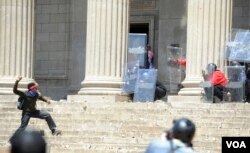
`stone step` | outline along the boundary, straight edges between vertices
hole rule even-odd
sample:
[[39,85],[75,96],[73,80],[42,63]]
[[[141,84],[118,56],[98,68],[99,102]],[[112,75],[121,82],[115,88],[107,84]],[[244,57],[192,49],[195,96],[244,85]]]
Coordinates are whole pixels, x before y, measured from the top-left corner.
[[[167,103],[160,101],[153,103],[124,103],[98,102],[98,100],[93,100],[93,103],[80,100],[77,102],[60,102],[49,105],[38,102],[38,107],[47,109],[55,120],[58,125],[63,131],[63,135],[58,137],[52,136],[46,122],[39,119],[30,119],[30,126],[38,130],[45,129],[45,137],[49,144],[52,153],[63,152],[117,152],[143,152],[150,141],[158,137],[166,127],[171,127],[173,119],[185,116],[193,120],[197,127],[197,132],[194,141],[195,151],[205,153],[216,153],[221,151],[221,136],[246,136],[250,134],[250,119],[248,115],[250,112],[250,105],[247,103],[218,103],[214,104],[201,102],[194,99],[185,97],[187,99],[185,103],[181,102],[177,99],[171,101]],[[20,124],[21,111],[16,110],[15,99],[8,99],[0,103],[0,131],[0,139],[1,149],[5,147],[6,142],[15,130]],[[143,147],[136,147],[138,145]]]
[[[225,116],[235,115],[238,117],[242,117],[247,115],[244,114],[248,114],[250,111],[250,105],[246,104],[240,105],[220,105],[214,104],[206,106],[206,104],[202,105],[207,107],[202,108],[198,107],[194,107],[190,108],[189,107],[185,108],[183,106],[179,107],[176,107],[172,108],[166,105],[161,107],[161,109],[155,108],[127,108],[119,107],[115,109],[111,107],[106,108],[106,107],[97,108],[85,107],[81,108],[81,109],[73,107],[66,107],[68,108],[60,107],[52,107],[42,108],[47,110],[50,112],[59,113],[63,112],[66,113],[70,113],[74,112],[75,113],[80,113],[82,112],[87,113],[99,113],[104,112],[107,114],[120,113],[124,113],[129,114],[127,113],[139,114],[143,113],[154,114],[167,113],[171,111],[178,111],[174,113],[180,114],[178,113],[193,115],[194,113],[199,115],[202,114],[207,113],[211,115],[215,114],[217,116],[221,115],[222,116],[227,115]],[[0,109],[1,111],[10,112],[17,112],[21,110],[17,110],[15,106],[10,106],[12,107],[6,106],[2,106]]]
[[[153,113],[164,113],[170,110],[174,111],[179,109],[179,113],[188,113],[192,115],[191,113],[196,113],[201,114],[206,113],[206,111],[210,112],[211,115],[216,114],[217,116],[217,113],[213,111],[222,112],[221,116],[226,115],[230,115],[232,114],[241,117],[241,116],[245,116],[245,114],[249,113],[250,107],[250,105],[245,103],[223,104],[207,104],[203,103],[198,105],[196,104],[192,106],[189,104],[181,104],[180,102],[176,102],[170,106],[165,104],[159,103],[151,104],[147,104],[139,103],[140,107],[136,106],[135,108],[134,103],[127,103],[126,106],[123,102],[122,105],[118,103],[114,103],[114,105],[109,105],[91,107],[90,105],[78,104],[81,105],[76,107],[74,106],[67,107],[63,106],[68,104],[62,104],[64,105],[60,106],[56,104],[52,106],[45,107],[45,109],[51,112],[59,113],[63,111],[63,112],[67,113],[72,112],[92,112],[101,111],[111,113],[118,113],[122,111],[125,113],[138,113],[147,112],[152,114]],[[17,110],[15,105],[11,106],[0,106],[0,110],[9,112],[14,111],[20,111],[18,110]],[[145,106],[143,107],[141,109],[141,106]],[[185,109],[185,111],[181,110]]]
[[[121,149],[133,151],[145,151],[145,150],[147,146],[151,141],[150,140],[147,142],[137,142],[141,144],[140,145],[138,148],[138,145],[136,143],[118,142],[114,143],[118,138],[111,139],[108,141],[112,141],[109,143],[105,143],[107,142],[102,141],[98,143],[99,139],[98,137],[95,143],[94,142],[93,144],[91,139],[85,140],[89,142],[85,142],[84,138],[83,140],[76,141],[79,139],[74,140],[74,138],[71,139],[74,141],[70,141],[69,139],[69,142],[64,140],[63,141],[61,137],[55,137],[55,139],[53,142],[51,139],[47,140],[49,150],[54,152],[55,151],[59,149],[68,150],[75,150],[73,149],[82,150],[92,150],[92,151],[101,149],[110,150],[116,150],[117,152],[117,149],[121,150]],[[216,144],[220,142],[220,140],[217,141],[213,140],[207,140],[206,143],[199,141],[194,141],[194,149],[197,151],[202,148],[203,151],[204,149],[204,148],[211,151],[211,149],[215,149],[219,150],[221,148],[217,147],[214,147]],[[74,143],[74,142],[78,142],[79,143]]]
[[[141,137],[139,136],[135,136],[119,135],[119,133],[118,133],[114,135],[103,135],[94,133],[91,135],[81,134],[83,135],[76,135],[68,136],[70,135],[65,136],[64,132],[62,136],[53,136],[50,134],[45,134],[45,139],[46,139],[48,143],[65,143],[63,144],[72,143],[119,143],[124,143],[129,144],[129,143],[133,144],[137,143],[141,144],[145,144],[145,145],[149,143],[153,140],[155,139],[159,139],[159,133],[152,136],[145,136]],[[203,135],[199,135],[195,137],[193,142],[195,145],[196,146],[201,146],[197,143],[210,142],[221,142],[222,137],[217,136]],[[1,146],[4,146],[7,142],[10,137],[11,136],[2,135],[4,136],[0,136],[0,137],[2,140]],[[114,141],[117,140],[118,138],[118,141]]]
[[[199,128],[205,125],[209,127],[225,128],[229,128],[232,127],[237,128],[241,127],[242,128],[250,126],[248,125],[250,124],[246,123],[248,121],[248,117],[240,117],[239,119],[235,118],[227,118],[227,116],[223,117],[225,118],[220,117],[216,118],[216,115],[213,119],[213,117],[209,117],[208,119],[204,118],[203,117],[201,121],[200,119],[202,118],[193,118]],[[139,121],[137,117],[132,118],[127,118],[123,119],[122,117],[120,118],[116,118],[117,120],[108,119],[108,118],[103,119],[99,119],[98,117],[90,115],[89,116],[85,114],[85,115],[82,120],[80,118],[73,121],[70,123],[80,122],[82,121],[84,125],[84,121],[95,124],[96,123],[101,122],[99,123],[108,122],[112,122],[115,126],[116,122],[118,124],[123,124],[122,120],[123,121],[125,121],[127,119],[131,120],[128,123],[136,124],[136,122],[144,124],[145,123],[146,125],[148,121],[149,122],[148,124],[153,126],[156,125],[160,125],[164,126],[166,124],[163,124],[166,119],[165,120],[163,116],[161,120],[161,117],[156,118],[157,116],[157,114],[155,118],[153,117],[151,118],[149,116],[142,118],[144,117],[139,118]],[[17,124],[13,124],[15,125],[19,125],[20,116],[16,116],[18,117],[16,118],[12,116],[8,116],[7,118],[2,118],[3,121],[10,121],[14,120],[18,121]],[[68,118],[66,118],[63,116],[60,118],[55,118],[56,122],[62,123],[69,122]],[[42,123],[40,119],[33,119],[32,117],[31,122],[31,124]],[[150,122],[150,118],[152,121],[152,119],[158,120],[159,118],[159,121],[155,122]],[[6,124],[7,126],[12,125],[11,121],[9,124],[9,122]],[[228,125],[228,122],[236,122],[234,123],[229,123]],[[215,119],[217,121],[212,121]],[[95,121],[91,121],[94,120],[95,118]]]
[[[57,121],[62,121],[73,122],[94,120],[99,121],[108,121],[119,122],[128,121],[128,120],[132,122],[138,121],[139,122],[148,122],[156,124],[161,124],[164,122],[170,123],[173,122],[168,120],[178,118],[184,116],[190,117],[194,120],[197,120],[197,122],[203,123],[203,121],[218,122],[218,121],[223,122],[234,121],[238,123],[244,122],[249,120],[249,117],[244,114],[245,112],[241,114],[240,113],[238,114],[239,118],[239,120],[235,113],[235,115],[231,115],[230,112],[230,119],[226,116],[222,117],[224,115],[219,115],[222,114],[226,114],[229,112],[219,112],[220,114],[218,115],[211,113],[207,114],[207,116],[211,116],[209,118],[203,117],[202,114],[198,115],[199,114],[194,112],[188,113],[175,111],[178,113],[176,113],[173,118],[174,111],[169,115],[168,113],[164,114],[156,115],[158,114],[142,114],[141,116],[137,115],[131,114],[126,115],[126,113],[120,114],[118,114],[115,116],[111,114],[88,114],[84,113],[76,114],[67,114],[59,113],[61,114],[50,112],[52,117]],[[0,113],[0,120],[5,121],[5,120],[10,121],[14,120],[17,121],[21,119],[21,114],[18,114],[10,112],[8,113]],[[41,120],[39,119],[31,118],[31,120]],[[74,120],[71,119],[76,119]]]
[[[104,153],[102,152],[109,153],[143,153],[145,150],[145,146],[131,146],[125,147],[121,146],[115,147],[117,148],[111,146],[110,148],[105,145],[99,145],[87,144],[81,148],[75,148],[75,147],[73,144],[72,146],[68,145],[61,147],[56,148],[48,146],[48,149],[47,149],[49,153]],[[8,147],[0,147],[0,152],[3,153],[9,153],[9,151]]]
[[[123,131],[113,131],[111,132],[107,130],[100,131],[85,129],[84,130],[80,129],[73,130],[69,129],[67,129],[63,131],[63,137],[67,137],[67,136],[71,137],[75,137],[79,136],[86,137],[100,136],[107,137],[113,136],[118,137],[128,137],[133,138],[137,137],[144,138],[153,138],[153,137],[157,138],[161,133],[161,131],[152,131],[148,133],[147,134],[146,136],[144,132],[139,132]],[[1,133],[0,137],[8,137],[12,134],[13,134],[16,129],[17,128],[14,128],[10,130],[4,129],[0,129],[0,133]],[[45,134],[45,137],[53,137],[51,134],[49,129],[47,128],[45,129],[43,129]],[[39,130],[38,128],[37,130]]]
[[[153,121],[152,123],[150,119],[155,119],[157,120],[156,116],[151,116],[147,118],[147,117],[134,118],[120,117],[122,118],[117,117],[113,119],[108,118],[104,118],[104,119],[98,117],[87,115],[81,118],[77,118],[73,120],[71,119],[74,117],[66,118],[59,117],[55,115],[53,116],[52,116],[57,123],[63,124],[67,123],[70,124],[81,123],[81,124],[88,123],[103,123],[107,122],[113,124],[122,124],[125,122],[134,125],[138,125],[142,124],[143,125],[154,126],[162,122]],[[12,122],[14,122],[19,123],[21,119],[21,116],[9,116],[0,119],[0,122],[6,122],[7,125]],[[34,124],[38,123],[43,122],[43,119],[41,119],[31,118],[29,123],[33,123]],[[129,121],[126,120],[129,119]],[[1,114],[0,116],[2,117]]]
[[[104,124],[117,125],[121,125],[126,123],[130,125],[136,125],[157,126],[164,126],[164,127],[173,125],[171,124],[173,119],[175,119],[171,116],[167,116],[162,117],[152,116],[138,118],[134,117],[123,117],[125,116],[111,118],[107,117],[99,116],[94,116],[88,115],[82,117],[82,119],[79,117],[74,120],[72,120],[74,117],[67,118],[59,117],[56,115],[52,115],[54,119],[57,124],[64,125],[65,123],[70,124],[75,124],[73,125],[82,124],[90,125],[93,124]],[[193,117],[192,119],[196,124],[197,127],[203,127],[205,126],[209,128],[215,127],[220,128],[232,128],[232,127],[236,128],[241,127],[239,128],[244,128],[249,126],[249,120],[248,118],[240,117],[245,119],[238,119],[234,117],[234,119],[230,119],[225,117],[224,118],[220,117],[216,118],[216,117],[207,119],[200,117]],[[3,126],[7,126],[20,125],[20,120],[21,116],[9,116],[7,117],[1,116],[1,120]],[[46,124],[45,120],[32,118],[31,117],[30,124]],[[175,116],[175,118],[177,117],[178,118],[182,116]],[[130,121],[126,121],[127,118]],[[185,115],[189,117],[191,116]]]
[[[172,117],[171,113],[169,116],[167,113],[158,115],[156,114],[141,114],[141,116],[140,116],[137,114],[125,114],[127,113],[118,114],[114,115],[114,114],[97,114],[77,113],[70,113],[72,114],[66,113],[55,113],[51,112],[51,116],[57,121],[58,120],[73,122],[81,120],[83,121],[86,120],[100,120],[119,121],[135,121],[144,122],[142,121],[148,122],[146,121],[151,122],[157,124],[157,123],[161,123],[165,121],[167,121],[168,118],[172,118]],[[21,113],[9,112],[4,112],[6,113],[0,112],[0,118],[2,118],[2,120],[8,120],[10,121],[14,119],[15,120],[20,120],[21,118]],[[35,120],[35,118],[31,118],[31,120]],[[71,120],[74,119],[76,120]]]
[[[107,110],[103,109],[97,110],[93,109],[93,110],[88,109],[84,111],[81,111],[77,112],[73,110],[68,109],[68,111],[63,110],[63,109],[55,111],[50,109],[46,109],[53,114],[58,114],[62,113],[71,114],[72,117],[72,114],[76,115],[76,113],[83,114],[102,114],[102,113],[107,115],[120,114],[143,114],[147,115],[154,114],[160,114],[169,115],[172,113],[179,114],[177,115],[201,116],[205,113],[212,117],[227,116],[234,117],[232,116],[241,117],[247,117],[249,116],[245,114],[249,114],[250,110],[250,109],[225,109],[221,110],[215,109],[194,109],[176,108],[167,108],[165,109],[157,112],[157,110],[147,110],[149,111],[143,110],[137,110],[123,109],[111,110],[113,109]],[[0,110],[4,111],[6,113],[13,113],[11,112],[22,113],[19,110],[10,108],[8,111],[9,107],[2,107]]]
[[113,153],[123,153],[121,152],[128,153],[141,153],[145,151],[146,145],[139,145],[119,144],[91,144],[87,143],[85,144],[80,144],[79,147],[74,145],[69,144],[65,145],[58,145],[58,147],[53,144],[53,148],[49,148],[50,152],[55,153],[82,153],[84,152],[89,153],[93,152],[94,153],[102,152]]
[[15,94],[11,95],[0,95],[0,103],[5,102],[17,101],[17,100],[19,96],[17,95],[13,95]]
[[[91,128],[92,130],[91,134],[92,133],[100,133],[117,132],[121,133],[121,135],[139,135],[135,133],[142,132],[147,132],[147,135],[153,135],[159,133],[160,133],[165,129],[162,127],[142,127],[144,128],[137,126],[138,127],[133,126],[111,127],[106,126],[108,127],[98,128]],[[242,127],[234,128],[220,128],[216,127],[204,129],[198,127],[196,135],[199,136],[203,135],[204,136],[228,136],[234,136],[232,135],[239,136],[249,135],[249,128],[240,128]],[[82,135],[81,131],[88,132],[90,132],[88,127],[87,126],[83,127],[76,127],[72,126],[72,127],[59,126],[60,129],[62,129],[66,136],[75,133],[78,135]],[[8,135],[12,133],[16,130],[18,126],[14,127],[15,126],[11,126],[9,127],[2,127],[0,130],[0,134],[3,135]],[[29,126],[38,130],[43,130],[50,135],[50,131],[46,124],[42,125],[36,125],[31,125]]]
[[[63,134],[64,135],[56,137],[51,135],[52,134],[47,131],[46,130],[45,135],[46,139],[50,142],[52,142],[57,141],[57,142],[61,141],[67,143],[73,142],[76,143],[88,142],[95,143],[99,142],[100,143],[104,143],[102,142],[109,143],[114,143],[114,140],[117,144],[117,142],[122,143],[130,143],[147,144],[152,140],[158,138],[161,132],[157,132],[153,134],[145,135],[141,136],[134,133],[129,135],[128,136],[126,132],[122,133],[125,135],[119,135],[119,133],[112,135],[105,135],[105,136],[99,133],[94,133],[93,131],[92,135],[90,134],[69,135],[64,131],[63,130]],[[220,143],[221,141],[222,136],[246,136],[248,135],[243,133],[237,134],[225,135],[220,132],[215,133],[211,135],[208,131],[207,135],[203,135],[197,134],[195,137],[193,143],[194,141],[195,146],[200,146],[197,142],[206,144],[208,142]],[[8,135],[4,135],[0,136],[0,137],[2,144],[5,144],[11,136],[13,134],[11,133]],[[56,140],[58,139],[58,137],[60,137],[60,140]],[[117,141],[115,140],[118,139]]]
[[0,152],[3,153],[10,153],[9,147],[1,147],[0,145]]
[[[64,136],[56,136],[46,137],[47,141],[52,144],[61,144],[59,143],[65,144],[72,143],[76,144],[87,143],[93,144],[91,143],[101,143],[99,144],[105,143],[110,144],[108,143],[117,144],[132,144],[130,145],[137,144],[145,144],[145,145],[152,139],[150,138],[146,138],[128,137],[121,137],[113,136],[105,137],[100,135],[88,137],[78,136],[66,136],[62,135]],[[8,141],[10,137],[6,136],[0,136],[1,140],[6,140],[3,142],[7,142]]]
[[[146,132],[146,131],[150,131],[154,130],[159,131],[165,129],[161,126],[157,126],[159,127],[153,126],[143,125],[132,125],[124,123],[125,124],[119,124],[101,123],[95,124],[89,123],[85,123],[87,124],[72,124],[68,125],[64,124],[57,124],[58,128],[59,128],[62,130],[75,130],[80,129],[85,130],[89,128],[96,129],[94,130],[101,131],[99,130],[103,131],[106,130],[106,131],[111,130],[124,131],[122,130],[131,131],[137,131],[142,130]],[[39,129],[47,129],[48,127],[46,123],[44,122],[39,122],[41,123],[33,124],[28,124],[32,127]],[[1,128],[5,129],[11,129],[11,130],[19,127],[20,126],[20,122],[19,124],[15,123],[11,124],[3,124]],[[126,129],[126,128],[130,128],[131,129]],[[97,127],[100,126],[102,127]]]
[[[97,130],[103,130],[107,129],[112,130],[118,130],[137,131],[141,131],[139,130],[146,132],[153,130],[161,130],[164,128],[160,126],[159,126],[141,125],[131,125],[126,123],[114,124],[107,122],[101,123],[103,122],[99,122],[93,123],[95,122],[86,123],[82,122],[84,123],[64,124],[57,124],[60,129],[81,129],[86,129],[91,128]],[[35,124],[28,124],[32,127],[36,127],[40,129],[47,128],[47,126],[46,122],[42,121],[44,122],[39,122]],[[12,122],[14,123],[3,123],[1,126],[4,128],[15,127],[19,127],[20,125],[20,123]]]

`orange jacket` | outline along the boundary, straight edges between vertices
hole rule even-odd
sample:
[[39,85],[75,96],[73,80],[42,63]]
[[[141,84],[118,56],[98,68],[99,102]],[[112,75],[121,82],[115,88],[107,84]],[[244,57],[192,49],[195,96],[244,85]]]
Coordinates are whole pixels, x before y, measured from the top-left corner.
[[177,59],[176,62],[180,65],[184,67],[186,67],[186,59]]
[[215,70],[209,78],[210,81],[212,85],[220,85],[224,87],[227,85],[227,79],[224,74],[224,72],[223,74],[220,70],[216,70],[216,72]]

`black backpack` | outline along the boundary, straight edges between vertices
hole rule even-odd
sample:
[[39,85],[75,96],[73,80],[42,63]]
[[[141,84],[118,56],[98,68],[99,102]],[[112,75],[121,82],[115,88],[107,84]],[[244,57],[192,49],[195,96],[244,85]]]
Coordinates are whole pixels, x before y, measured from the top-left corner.
[[[22,110],[23,110],[24,100],[25,100],[24,97],[20,96],[19,97],[17,101],[17,109]],[[26,94],[29,92],[25,91],[25,95]]]
[[23,110],[24,98],[20,96],[18,99],[17,104],[17,109],[22,110]]

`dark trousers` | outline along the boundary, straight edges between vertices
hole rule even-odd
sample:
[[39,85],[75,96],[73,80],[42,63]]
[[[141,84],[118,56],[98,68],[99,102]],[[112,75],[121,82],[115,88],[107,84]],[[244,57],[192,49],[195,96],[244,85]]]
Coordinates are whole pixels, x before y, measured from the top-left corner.
[[164,88],[156,87],[154,100],[160,100],[162,98],[166,95],[166,90],[162,89]]
[[206,97],[207,97],[207,100],[213,100],[214,102],[214,96],[215,96],[220,99],[221,102],[223,99],[224,92],[226,91],[225,87],[224,87],[220,85],[215,85],[211,87],[206,87],[204,88]]
[[20,131],[25,129],[28,125],[29,121],[31,117],[36,118],[45,119],[51,131],[56,128],[56,125],[50,114],[47,111],[43,110],[37,110],[33,112],[28,112],[24,111],[22,112],[21,125],[18,129],[18,132],[20,129]]
[[214,96],[218,97],[221,101],[223,100],[223,96],[225,91],[225,87],[224,87],[220,85],[215,85],[214,88]]
[[245,89],[246,101],[250,102],[250,79],[248,79],[246,80]]

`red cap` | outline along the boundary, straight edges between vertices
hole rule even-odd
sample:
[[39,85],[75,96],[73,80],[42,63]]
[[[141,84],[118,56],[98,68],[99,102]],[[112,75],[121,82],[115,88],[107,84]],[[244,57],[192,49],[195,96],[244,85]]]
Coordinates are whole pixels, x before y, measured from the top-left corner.
[[28,90],[31,90],[38,87],[38,84],[37,84],[33,82],[31,84],[30,82],[27,86]]

